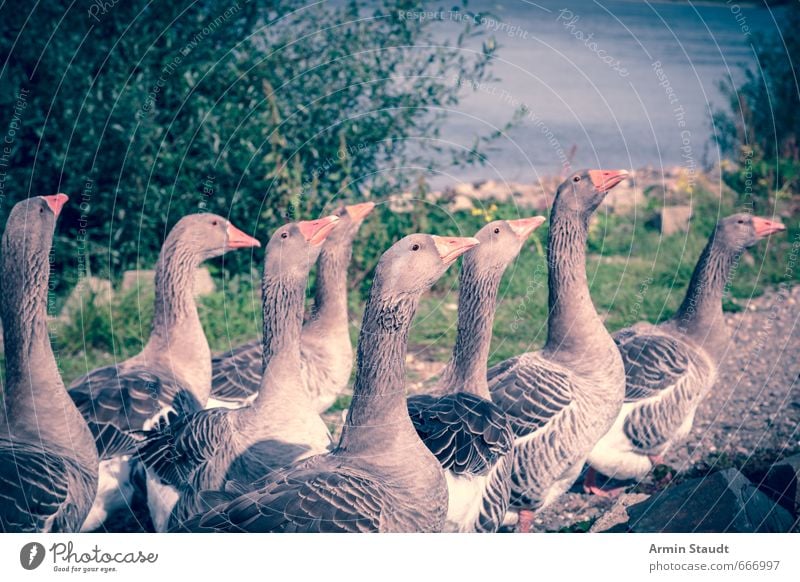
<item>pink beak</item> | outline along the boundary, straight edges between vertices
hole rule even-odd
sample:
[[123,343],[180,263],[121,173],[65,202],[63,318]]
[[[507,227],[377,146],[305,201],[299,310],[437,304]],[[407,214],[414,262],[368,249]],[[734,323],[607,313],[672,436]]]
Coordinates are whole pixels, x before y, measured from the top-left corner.
[[375,208],[375,203],[371,202],[364,203],[346,206],[345,208],[348,214],[353,221],[357,222],[362,220]]
[[786,226],[780,222],[772,221],[762,218],[753,216],[752,219],[755,229],[757,237],[764,238],[773,234],[786,230]]
[[443,237],[432,235],[436,248],[442,261],[448,266],[454,262],[460,256],[472,248],[480,244],[477,238],[471,237]]
[[340,218],[334,215],[330,215],[323,218],[311,221],[301,221],[296,224],[307,242],[315,246],[321,245],[333,229]]
[[260,247],[261,245],[258,240],[248,235],[233,225],[232,223],[228,222],[226,231],[227,235],[226,247],[230,249],[235,249],[253,247]]
[[629,176],[629,172],[625,170],[590,170],[589,173],[590,178],[594,186],[598,191],[603,193],[607,192]]
[[518,239],[522,241],[526,240],[531,233],[545,222],[545,217],[539,216],[527,218],[506,221],[509,226],[518,238]]
[[62,193],[60,193],[55,195],[43,196],[42,197],[46,202],[56,217],[58,217],[63,207],[69,199],[68,196]]

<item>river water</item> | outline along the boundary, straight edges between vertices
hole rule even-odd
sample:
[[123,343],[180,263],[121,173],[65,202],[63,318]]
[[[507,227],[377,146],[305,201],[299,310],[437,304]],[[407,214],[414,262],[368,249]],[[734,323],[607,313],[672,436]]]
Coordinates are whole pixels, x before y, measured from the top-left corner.
[[[503,126],[518,106],[527,106],[526,116],[511,132],[491,144],[486,167],[448,170],[430,179],[434,186],[481,179],[533,182],[540,176],[563,172],[564,166],[622,168],[681,166],[695,172],[718,160],[719,154],[713,144],[710,111],[726,104],[718,84],[742,81],[744,68],[756,66],[752,44],[758,34],[776,36],[781,10],[727,2],[647,2],[612,0],[571,2],[510,0],[496,1],[485,0],[469,4],[471,11],[488,11],[484,26],[493,31],[500,47],[492,69],[497,80],[479,84],[470,79],[451,80],[462,84],[462,103],[450,114],[441,137],[458,146],[470,147],[476,136]],[[437,37],[451,38],[459,26],[458,15],[447,10],[433,16]]]

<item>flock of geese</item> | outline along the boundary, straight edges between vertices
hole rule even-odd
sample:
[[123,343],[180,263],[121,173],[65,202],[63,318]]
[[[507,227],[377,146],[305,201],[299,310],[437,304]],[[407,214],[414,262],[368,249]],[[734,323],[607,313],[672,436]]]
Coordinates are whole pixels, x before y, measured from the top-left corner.
[[[194,272],[201,262],[231,250],[261,245],[221,216],[195,213],[180,220],[165,239],[156,267],[154,320],[150,338],[141,353],[121,363],[94,370],[66,387],[60,376],[47,330],[49,259],[57,217],[68,198],[63,194],[28,198],[12,207],[2,241],[2,318],[5,341],[4,415],[0,419],[0,529],[6,532],[72,532],[97,530],[139,492],[145,495],[155,531],[230,532],[496,532],[504,523],[529,532],[534,515],[572,487],[587,462],[586,490],[601,495],[615,494],[596,485],[595,471],[626,480],[646,475],[665,451],[688,434],[699,403],[714,383],[727,341],[721,298],[741,252],[785,226],[747,213],[720,219],[697,263],[683,303],[671,319],[656,325],[643,322],[610,335],[591,301],[585,269],[588,222],[610,189],[629,177],[626,171],[586,170],[571,175],[558,188],[551,211],[548,243],[549,313],[547,342],[541,350],[522,354],[487,368],[499,282],[543,217],[491,221],[471,238],[411,234],[394,243],[379,259],[361,325],[352,398],[340,438],[335,444],[321,415],[350,383],[353,361],[347,314],[347,270],[358,229],[375,205],[371,202],[343,207],[324,219],[288,223],[275,230],[266,246],[263,277],[263,338],[213,358],[200,322],[193,293]],[[406,397],[405,361],[409,332],[420,298],[460,256],[458,328],[451,359],[431,393]],[[314,311],[304,319],[304,301],[309,271],[318,265]]]

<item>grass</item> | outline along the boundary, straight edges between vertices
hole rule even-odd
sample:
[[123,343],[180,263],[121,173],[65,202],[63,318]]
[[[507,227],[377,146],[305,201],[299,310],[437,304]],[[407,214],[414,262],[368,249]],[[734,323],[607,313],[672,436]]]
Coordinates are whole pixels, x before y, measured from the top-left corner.
[[[587,274],[594,303],[611,331],[642,320],[660,322],[673,314],[683,297],[695,263],[717,219],[733,211],[709,194],[695,198],[695,216],[689,233],[664,237],[646,225],[646,216],[624,216],[601,213],[591,227],[588,249]],[[119,361],[139,352],[148,336],[152,314],[152,289],[146,288],[117,296],[110,305],[97,305],[89,300],[71,321],[53,321],[51,329],[62,375],[67,383],[95,367]],[[542,248],[548,232],[545,225],[534,234],[540,242],[531,240],[507,271],[501,285],[489,364],[541,346],[546,338],[547,300],[547,272]],[[257,274],[226,279],[215,294],[199,299],[199,311],[212,351],[222,351],[260,334],[260,301],[252,286],[258,282]],[[414,226],[424,226],[429,232],[469,234],[479,229],[487,217],[466,212],[449,215],[429,214],[423,217],[401,216],[396,219],[385,207],[381,216],[369,223],[354,251],[355,273],[359,273],[357,289],[350,294],[352,321],[359,322],[372,266],[383,247],[377,249],[369,231],[381,228],[382,235],[396,238]],[[456,336],[457,268],[453,268],[423,299],[410,336],[410,351],[420,360],[447,361]],[[791,284],[797,281],[797,273],[789,270],[790,280],[785,279],[791,242],[800,240],[797,224],[789,224],[789,231],[749,250],[738,266],[725,303],[727,310],[739,310],[749,297],[760,295],[766,288],[785,281]],[[516,217],[518,212],[500,203],[494,217]],[[352,326],[353,341],[357,341],[357,324]]]

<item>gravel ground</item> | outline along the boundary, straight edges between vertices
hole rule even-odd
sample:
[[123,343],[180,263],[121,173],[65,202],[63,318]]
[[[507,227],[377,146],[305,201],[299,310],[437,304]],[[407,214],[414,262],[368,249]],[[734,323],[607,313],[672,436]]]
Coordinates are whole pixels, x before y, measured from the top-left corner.
[[[665,467],[659,467],[659,473],[648,477],[633,488],[647,493],[664,486],[663,476],[668,470],[675,473],[671,482],[679,482],[682,478],[695,477],[733,466],[738,468],[751,477],[759,475],[764,468],[776,460],[800,452],[800,285],[790,289],[773,290],[748,302],[737,300],[744,310],[725,315],[732,337],[730,348],[720,370],[718,382],[707,398],[700,404],[691,433],[686,442],[670,451],[665,457]],[[614,502],[580,493],[578,486],[536,517],[535,531],[557,531],[565,528],[575,531],[585,531],[598,516],[609,509]]]

